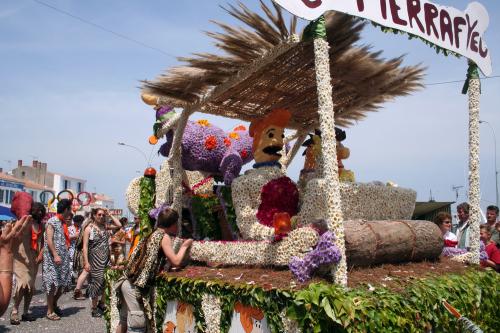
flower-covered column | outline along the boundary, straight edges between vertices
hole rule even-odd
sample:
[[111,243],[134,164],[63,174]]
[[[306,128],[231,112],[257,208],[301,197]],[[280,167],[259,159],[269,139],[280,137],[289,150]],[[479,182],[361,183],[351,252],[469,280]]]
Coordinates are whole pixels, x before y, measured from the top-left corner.
[[183,194],[182,177],[183,176],[182,161],[181,144],[182,138],[188,119],[192,112],[190,108],[183,110],[175,131],[170,157],[172,161],[172,166],[174,170],[172,181],[174,193],[173,198],[172,208],[179,213],[178,228],[178,232],[180,236],[182,228],[182,213],[182,198]]
[[[335,282],[345,286],[347,283],[347,274],[345,252],[345,246],[343,220],[341,208],[340,189],[337,160],[335,132],[335,125],[330,71],[329,52],[329,43],[323,38],[314,37],[314,50],[316,74],[318,101],[318,106],[320,129],[322,133],[322,150],[321,169],[322,177],[325,181],[325,191],[327,205],[325,218],[328,222],[328,228],[335,234],[336,238],[335,243],[340,251],[341,255],[341,260],[333,269],[333,273]],[[317,21],[324,26],[324,18],[322,17]]]
[[479,129],[480,91],[480,83],[478,69],[476,64],[469,62],[469,67],[466,85],[464,89],[468,88],[469,106],[469,195],[470,213],[469,217],[470,225],[470,253],[469,262],[479,264],[480,238],[479,226],[481,217],[480,208],[480,169],[479,156],[480,138]]

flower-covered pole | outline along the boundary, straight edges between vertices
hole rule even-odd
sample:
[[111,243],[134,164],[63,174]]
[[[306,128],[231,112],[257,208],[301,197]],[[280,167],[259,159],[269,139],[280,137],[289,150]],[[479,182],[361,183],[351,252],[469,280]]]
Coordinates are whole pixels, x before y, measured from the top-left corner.
[[174,192],[173,199],[172,208],[179,213],[178,228],[178,234],[180,235],[182,227],[182,200],[183,192],[182,179],[183,173],[182,164],[182,160],[181,143],[183,134],[189,118],[192,112],[191,109],[184,109],[182,112],[175,131],[170,157],[172,161],[172,165],[174,170],[173,175],[172,183]]
[[333,273],[335,282],[342,285],[347,285],[347,269],[346,264],[343,220],[341,208],[340,187],[338,172],[335,132],[334,107],[332,97],[332,89],[330,71],[329,46],[326,37],[325,19],[322,15],[320,18],[310,24],[304,33],[306,38],[310,37],[314,38],[314,51],[317,87],[319,120],[322,137],[320,172],[325,182],[325,192],[327,206],[325,219],[328,223],[328,229],[336,235],[335,244],[340,251],[341,259],[339,263],[333,267]]
[[478,68],[476,64],[469,60],[469,67],[467,75],[467,79],[462,93],[468,93],[469,105],[469,195],[470,213],[469,217],[470,225],[470,253],[469,262],[479,264],[480,240],[480,235],[479,228],[481,216],[480,209],[480,174],[479,151],[480,142],[479,127],[480,115],[479,117],[480,105],[480,82]]

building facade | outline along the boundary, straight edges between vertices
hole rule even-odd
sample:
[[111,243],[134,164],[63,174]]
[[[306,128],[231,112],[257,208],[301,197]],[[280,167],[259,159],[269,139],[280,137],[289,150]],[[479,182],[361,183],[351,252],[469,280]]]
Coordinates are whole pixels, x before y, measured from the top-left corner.
[[75,193],[84,192],[86,187],[86,180],[79,178],[69,176],[58,173],[50,172],[47,169],[47,163],[43,163],[39,161],[33,161],[31,166],[27,165],[24,165],[22,160],[18,160],[18,164],[16,168],[12,170],[12,175],[19,180],[28,181],[45,187],[57,194],[58,193],[63,190],[70,190]]
[[11,208],[11,203],[15,193],[19,191],[25,191],[25,186],[23,182],[7,174],[0,172],[0,205]]

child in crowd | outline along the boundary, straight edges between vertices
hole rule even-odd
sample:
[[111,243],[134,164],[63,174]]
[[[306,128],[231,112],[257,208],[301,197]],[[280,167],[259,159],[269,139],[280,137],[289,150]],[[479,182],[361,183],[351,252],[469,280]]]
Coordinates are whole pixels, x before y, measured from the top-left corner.
[[491,237],[492,233],[491,228],[489,225],[484,224],[480,226],[480,238],[484,243],[486,247],[486,252],[489,259],[481,261],[481,267],[490,267],[496,270],[496,271],[500,271],[500,251],[497,247],[495,242],[491,241]]
[[125,268],[124,264],[125,260],[125,257],[123,251],[123,247],[121,243],[117,242],[112,242],[111,247],[111,257],[110,255],[111,267],[113,269],[117,269],[121,270]]

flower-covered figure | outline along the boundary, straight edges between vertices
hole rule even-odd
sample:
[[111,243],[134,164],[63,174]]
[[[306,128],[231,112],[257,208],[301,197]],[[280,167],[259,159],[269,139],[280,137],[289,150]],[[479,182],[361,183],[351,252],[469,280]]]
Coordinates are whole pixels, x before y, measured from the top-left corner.
[[[232,192],[233,202],[237,216],[237,224],[244,239],[261,240],[274,240],[276,236],[281,236],[289,230],[291,224],[290,219],[298,213],[298,190],[296,184],[284,174],[279,161],[284,144],[284,130],[291,116],[288,110],[276,109],[263,118],[253,121],[250,126],[250,136],[254,139],[252,148],[255,161],[254,168],[234,180],[232,184]],[[277,255],[283,254],[287,256],[293,253],[286,251],[288,242],[292,250],[304,252],[316,244],[318,237],[317,231],[306,227],[290,231],[287,236],[282,240],[283,244]]]
[[[182,166],[185,170],[192,171],[199,171],[211,175],[218,175],[222,176],[226,185],[230,185],[233,179],[238,176],[243,165],[251,161],[253,157],[251,152],[252,140],[249,136],[244,126],[238,126],[230,132],[226,132],[222,129],[212,124],[207,120],[202,119],[197,121],[188,121],[184,131],[181,143],[182,159]],[[157,134],[160,129],[169,129],[166,135],[166,141],[160,148],[159,153],[163,156],[168,157],[173,143],[173,134],[179,118],[172,108],[163,106],[156,109],[156,121],[153,129],[155,134],[150,139],[150,143],[157,144]]]

